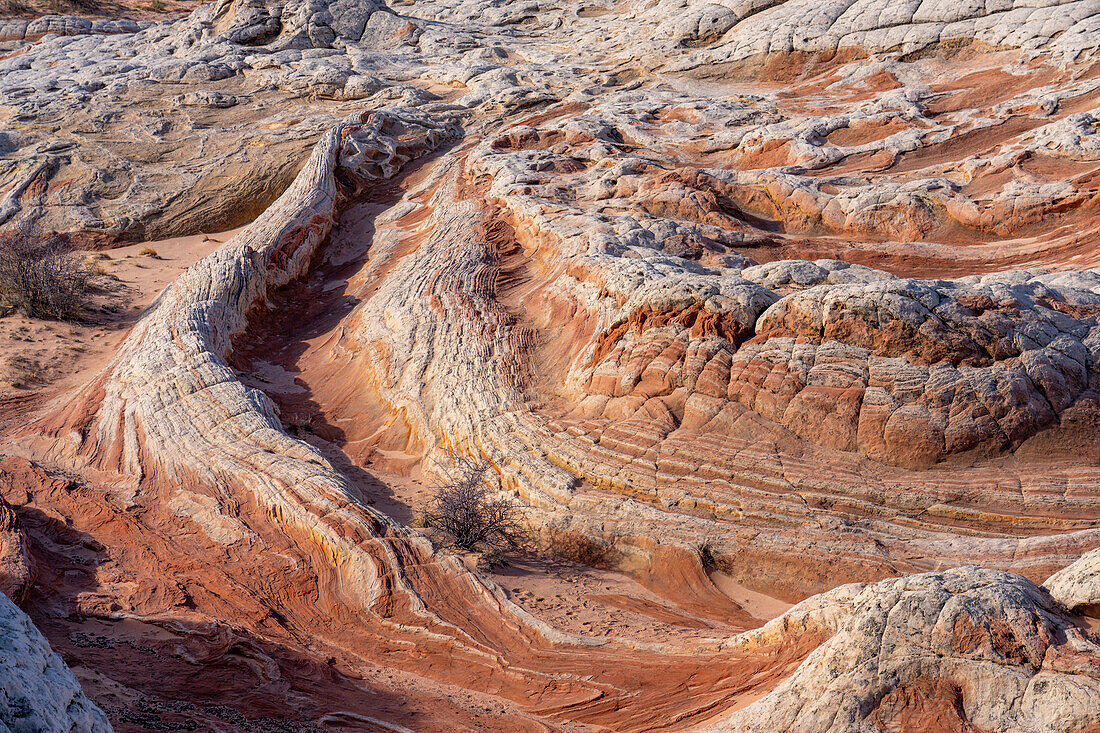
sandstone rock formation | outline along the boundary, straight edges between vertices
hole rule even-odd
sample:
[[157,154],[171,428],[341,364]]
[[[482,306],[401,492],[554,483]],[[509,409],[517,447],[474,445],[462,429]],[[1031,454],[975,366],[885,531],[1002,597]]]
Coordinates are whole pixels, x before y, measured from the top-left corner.
[[[47,633],[71,639],[82,619],[156,626],[139,641],[173,669],[191,659],[218,678],[242,647],[275,715],[316,725],[363,718],[439,730],[483,724],[469,693],[490,700],[496,726],[589,725],[614,729],[839,730],[1087,730],[1100,726],[1100,648],[1086,620],[1100,597],[1100,270],[1097,259],[1100,82],[1093,73],[1100,13],[1083,1],[1018,4],[820,2],[414,3],[220,1],[178,21],[107,34],[75,21],[54,21],[64,34],[12,33],[0,69],[0,222],[77,232],[98,243],[252,224],[164,291],[96,379],[5,428],[9,502],[65,521],[33,525],[34,547],[83,546],[81,568],[52,572],[27,602]],[[540,544],[564,556],[620,569],[724,624],[689,644],[574,635],[550,627],[426,538],[369,504],[370,472],[447,474],[453,452],[490,459],[496,488],[520,502]],[[164,685],[125,675],[125,682],[90,680],[113,716],[135,716],[127,700],[155,689],[161,714],[218,717],[211,709],[174,709]],[[766,625],[712,587],[705,571],[722,572],[749,589],[800,604]],[[329,690],[298,691],[317,667],[336,675]],[[370,680],[370,701],[353,693],[351,679]],[[396,689],[409,689],[415,705],[387,701]]]
[[918,575],[865,586],[846,586],[815,597],[814,602],[832,610],[833,637],[816,649],[772,694],[721,723],[717,729],[753,731],[794,730],[834,731],[887,729],[897,721],[922,716],[933,719],[936,729],[961,730],[1087,730],[1096,720],[1090,707],[1071,706],[1053,727],[1049,711],[1066,699],[1094,699],[1100,691],[1096,677],[1060,674],[1095,662],[1098,645],[1065,619],[1057,605],[1030,583],[1016,576],[966,567],[939,574]]
[[6,595],[0,594],[0,725],[2,730],[17,733],[24,731],[77,731],[89,733],[108,733],[113,730],[104,713],[86,697],[76,679],[26,615]]
[[1100,576],[1100,548],[1085,554],[1074,563],[1053,575],[1045,581],[1044,586],[1059,603],[1069,609],[1094,616],[1100,613],[1100,594],[1098,594],[1098,576]]
[[13,510],[7,502],[0,498],[0,593],[18,602],[22,600],[29,584],[32,580],[33,573],[28,553],[25,534]]

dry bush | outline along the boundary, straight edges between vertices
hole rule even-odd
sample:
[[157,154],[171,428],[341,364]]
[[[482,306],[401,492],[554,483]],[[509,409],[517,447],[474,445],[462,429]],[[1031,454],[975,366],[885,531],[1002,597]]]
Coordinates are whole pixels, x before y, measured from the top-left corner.
[[19,17],[31,14],[32,9],[27,3],[22,0],[0,0],[0,18],[6,18]]
[[698,549],[699,559],[704,569],[711,570],[716,570],[728,574],[732,574],[734,569],[731,560],[726,556],[721,554],[713,545],[708,542],[704,542]]
[[620,556],[613,547],[606,543],[596,541],[580,533],[556,527],[549,527],[544,532],[545,549],[552,555],[568,561],[589,566],[597,569],[608,570],[613,569]]
[[73,252],[73,247],[68,237],[54,233],[38,237],[23,228],[0,234],[0,300],[28,316],[72,321],[81,313],[87,295],[90,272],[84,260]]
[[162,259],[156,250],[156,249],[146,246],[138,253],[143,256],[155,259]]
[[52,13],[65,15],[70,14],[85,15],[98,13],[102,8],[99,0],[47,0],[45,4],[49,11]]
[[485,480],[489,465],[487,461],[476,462],[465,458],[456,458],[457,477],[450,483],[435,488],[432,501],[421,517],[421,524],[441,531],[448,535],[456,546],[466,550],[485,549],[496,551],[521,548],[526,535],[519,506],[505,498],[494,496]]

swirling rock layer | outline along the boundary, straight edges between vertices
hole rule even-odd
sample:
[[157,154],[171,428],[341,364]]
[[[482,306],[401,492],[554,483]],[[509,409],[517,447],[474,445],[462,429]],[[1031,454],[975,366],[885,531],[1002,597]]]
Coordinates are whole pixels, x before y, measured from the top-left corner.
[[[0,223],[79,232],[98,242],[254,222],[166,289],[95,380],[7,429],[5,473],[41,579],[26,601],[47,633],[67,640],[109,713],[137,727],[145,714],[234,725],[225,703],[249,689],[248,715],[317,725],[532,728],[798,730],[1089,730],[1100,725],[1100,649],[1085,613],[1095,613],[1094,549],[1100,542],[1100,272],[1096,268],[1096,10],[1089,4],[681,3],[215,3],[180,21],[119,34],[18,35],[0,64],[0,103],[9,125],[0,141]],[[453,452],[490,459],[496,488],[520,502],[539,543],[559,554],[624,570],[708,620],[706,637],[660,642],[566,634],[533,617],[496,586],[368,502],[367,471],[448,473]],[[801,604],[766,624],[712,586],[705,571],[726,573],[747,589]],[[135,660],[165,657],[166,678],[151,683],[95,655],[104,623]],[[188,698],[170,680],[195,679]]]

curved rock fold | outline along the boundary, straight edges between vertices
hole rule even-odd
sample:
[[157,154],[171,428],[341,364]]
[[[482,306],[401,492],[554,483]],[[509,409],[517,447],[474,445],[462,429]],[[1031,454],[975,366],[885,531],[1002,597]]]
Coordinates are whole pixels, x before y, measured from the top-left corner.
[[[1090,618],[1100,607],[1100,271],[1097,267],[1096,9],[1082,0],[977,5],[855,2],[407,3],[220,1],[176,21],[103,33],[75,21],[45,35],[0,32],[13,52],[0,59],[0,223],[72,231],[96,244],[252,223],[165,288],[95,379],[6,427],[0,464],[0,585],[87,668],[82,679],[116,724],[139,725],[135,711],[240,727],[215,701],[263,690],[255,715],[324,728],[348,722],[417,729],[582,727],[616,730],[1090,730],[1100,726],[1100,639]],[[493,489],[519,503],[543,550],[629,574],[691,615],[704,631],[673,639],[578,634],[553,627],[505,590],[375,504],[376,475],[397,486],[411,471],[444,478],[456,453],[489,460]],[[131,656],[198,683],[190,701],[108,665],[95,652],[108,627]],[[758,595],[798,604],[773,619],[753,615]],[[107,719],[81,701],[91,731]],[[757,596],[726,597],[725,581]],[[143,145],[119,142],[129,124]]]

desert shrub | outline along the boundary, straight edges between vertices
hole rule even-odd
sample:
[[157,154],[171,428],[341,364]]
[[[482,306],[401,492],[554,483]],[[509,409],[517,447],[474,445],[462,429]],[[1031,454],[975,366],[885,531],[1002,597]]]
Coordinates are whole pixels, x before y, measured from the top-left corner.
[[87,293],[90,272],[82,257],[74,253],[71,242],[66,236],[55,233],[37,237],[24,228],[0,234],[0,300],[28,316],[69,320],[76,318],[82,310]]
[[699,558],[702,565],[706,570],[716,570],[722,572],[728,573],[732,572],[732,564],[729,558],[723,555],[712,545],[708,542],[704,542],[698,549]]
[[464,458],[457,458],[455,462],[457,470],[454,481],[435,488],[431,502],[420,518],[421,524],[441,531],[450,537],[455,546],[466,550],[485,549],[496,551],[519,548],[523,543],[525,532],[519,507],[504,497],[494,496],[485,480],[489,465],[486,461],[475,462]]
[[22,0],[0,0],[0,17],[11,18],[24,16],[32,13],[32,9],[27,3]]
[[49,0],[46,4],[51,13],[66,15],[73,14],[89,14],[98,12],[101,8],[100,0]]
[[597,541],[580,533],[562,528],[553,527],[546,529],[544,533],[545,549],[554,556],[573,562],[604,570],[612,569],[619,558],[618,554],[610,544]]

